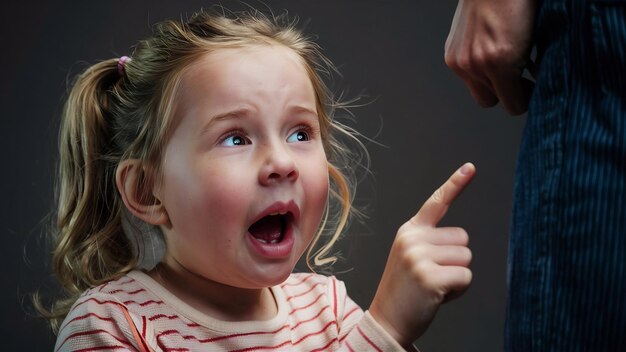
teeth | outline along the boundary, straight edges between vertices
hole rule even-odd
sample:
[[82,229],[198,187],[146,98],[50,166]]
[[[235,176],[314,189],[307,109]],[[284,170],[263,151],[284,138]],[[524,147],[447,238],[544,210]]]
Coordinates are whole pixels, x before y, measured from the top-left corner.
[[283,215],[287,214],[287,211],[280,211],[282,212],[277,212],[269,214],[270,216]]
[[277,239],[272,240],[269,242],[266,241],[266,240],[258,238],[254,238],[258,241],[264,244],[275,244],[279,242],[279,240]]

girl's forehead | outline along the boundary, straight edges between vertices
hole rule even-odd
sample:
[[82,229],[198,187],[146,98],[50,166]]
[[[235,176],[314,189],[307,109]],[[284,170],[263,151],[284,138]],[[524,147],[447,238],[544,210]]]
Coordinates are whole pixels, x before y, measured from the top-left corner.
[[253,46],[217,49],[197,59],[184,74],[179,89],[177,111],[182,114],[191,113],[195,110],[213,114],[246,107],[257,110],[285,109],[291,107],[297,107],[312,111],[317,111],[316,96],[313,83],[301,58],[291,49],[278,45],[257,45]]
[[294,51],[286,47],[278,45],[257,45],[243,47],[218,49],[204,54],[193,63],[184,74],[181,82],[183,94],[192,96],[205,95],[203,99],[209,98],[207,95],[228,95],[228,97],[234,97],[240,94],[246,95],[252,91],[263,91],[268,94],[284,93],[284,91],[297,92],[300,96],[305,95],[307,100],[315,96],[314,85],[302,60]]
[[303,58],[293,50],[285,46],[278,44],[262,44],[252,44],[241,46],[220,48],[208,51],[193,62],[189,66],[186,70],[185,76],[188,77],[196,75],[210,68],[215,68],[221,71],[227,66],[234,68],[240,67],[238,65],[251,61],[260,61],[264,58],[268,58],[274,61],[279,61],[288,62],[298,67],[308,76]]
[[247,85],[272,88],[272,84],[297,85],[306,85],[308,90],[312,90],[314,85],[301,57],[291,49],[281,45],[267,45],[255,45],[231,48],[223,48],[207,52],[192,63],[183,77],[183,86],[194,86],[205,89],[218,88],[233,89]]

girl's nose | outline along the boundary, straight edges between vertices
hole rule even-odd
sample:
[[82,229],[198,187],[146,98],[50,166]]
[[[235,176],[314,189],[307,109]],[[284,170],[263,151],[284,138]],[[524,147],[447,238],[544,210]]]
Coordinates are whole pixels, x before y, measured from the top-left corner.
[[263,185],[270,185],[287,181],[295,181],[299,175],[293,155],[283,143],[272,143],[274,144],[264,146],[264,156],[263,164],[259,173],[259,182]]

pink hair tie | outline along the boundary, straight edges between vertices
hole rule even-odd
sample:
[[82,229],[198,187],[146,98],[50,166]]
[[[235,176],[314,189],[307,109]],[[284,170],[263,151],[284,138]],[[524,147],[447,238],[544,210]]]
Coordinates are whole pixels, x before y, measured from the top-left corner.
[[120,77],[124,76],[124,66],[126,63],[131,61],[131,58],[127,56],[123,56],[119,58],[117,64],[118,73]]

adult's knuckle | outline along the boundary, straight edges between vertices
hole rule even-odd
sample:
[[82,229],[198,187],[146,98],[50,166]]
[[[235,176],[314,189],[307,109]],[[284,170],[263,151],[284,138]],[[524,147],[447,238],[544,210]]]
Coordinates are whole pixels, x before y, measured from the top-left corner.
[[466,72],[471,72],[473,71],[475,66],[475,62],[473,58],[468,55],[464,55],[456,59],[456,68],[457,66],[459,70]]
[[483,69],[484,68],[488,65],[488,61],[489,59],[486,54],[484,50],[478,50],[473,53],[472,60],[472,64],[475,68],[479,69]]
[[447,50],[446,50],[444,54],[444,61],[447,66],[451,69],[455,70],[455,71],[459,69],[458,63],[456,55],[453,51]]
[[489,65],[502,64],[508,64],[512,63],[515,59],[516,51],[514,47],[506,43],[500,43],[500,44],[489,46],[484,52],[484,58],[485,64]]

